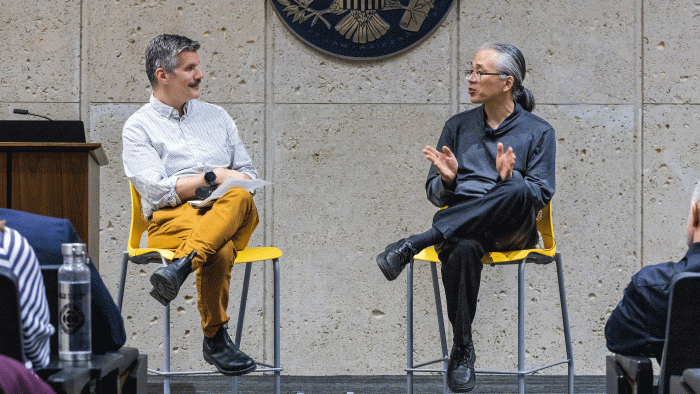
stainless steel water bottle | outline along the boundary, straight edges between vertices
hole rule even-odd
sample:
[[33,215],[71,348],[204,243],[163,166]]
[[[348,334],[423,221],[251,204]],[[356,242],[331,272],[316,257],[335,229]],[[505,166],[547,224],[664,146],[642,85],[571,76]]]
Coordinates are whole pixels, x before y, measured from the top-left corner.
[[86,263],[86,245],[81,243],[62,243],[63,264],[58,271],[58,314],[59,348],[59,359],[70,361],[88,360],[92,354],[91,337],[91,304],[90,271]]

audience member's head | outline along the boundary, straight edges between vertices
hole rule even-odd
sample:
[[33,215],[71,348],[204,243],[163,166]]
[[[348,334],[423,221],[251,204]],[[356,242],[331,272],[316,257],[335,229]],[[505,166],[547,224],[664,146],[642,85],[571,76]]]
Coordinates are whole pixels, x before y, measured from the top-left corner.
[[687,222],[687,242],[688,246],[695,242],[700,242],[700,212],[699,208],[700,200],[700,181],[697,183],[691,200],[690,209]]

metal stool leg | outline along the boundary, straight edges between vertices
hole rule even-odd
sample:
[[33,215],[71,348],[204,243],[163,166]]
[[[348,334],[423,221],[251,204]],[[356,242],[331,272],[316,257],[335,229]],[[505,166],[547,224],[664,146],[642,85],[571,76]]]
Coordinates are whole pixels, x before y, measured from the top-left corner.
[[413,260],[407,266],[407,394],[413,394],[413,339]]
[[274,390],[275,394],[281,394],[281,373],[279,369],[281,367],[280,348],[281,347],[280,340],[280,265],[278,259],[273,259],[274,277],[274,367],[278,369],[274,372],[275,379],[274,384]]
[[[164,346],[164,353],[163,364],[164,372],[169,373],[170,371],[170,309],[169,304],[164,307],[163,317],[164,332]],[[164,377],[164,394],[170,394],[170,376],[166,374]]]
[[[249,287],[250,278],[252,267],[250,262],[245,264],[245,271],[240,303],[235,337],[235,342],[236,346],[240,348],[241,343],[242,331],[244,323],[245,312],[247,303],[247,299]],[[232,393],[237,394],[238,392],[238,376],[232,378]]]
[[[164,341],[163,339],[164,346],[163,367],[166,374],[164,377],[164,394],[170,394],[170,377],[167,373],[171,372],[170,369],[170,347],[170,304],[164,306],[163,318],[164,332]],[[163,266],[167,266],[167,263],[165,259],[161,257]]]
[[240,345],[244,320],[246,306],[250,279],[251,271],[251,263],[246,263],[244,279],[241,296],[240,305],[238,313],[238,320],[236,330],[235,339],[235,343],[240,349]]
[[121,314],[123,304],[124,290],[127,268],[129,260],[129,254],[126,252],[124,252],[123,257],[119,286],[118,293],[118,309]]
[[525,394],[525,376],[523,372],[525,369],[525,359],[524,355],[525,351],[525,343],[524,311],[525,307],[524,296],[524,290],[525,260],[523,260],[519,263],[518,280],[518,392],[521,394]]
[[443,363],[444,372],[443,373],[443,393],[445,394],[449,393],[447,385],[448,354],[447,345],[443,315],[442,310],[440,291],[439,287],[436,264],[435,262],[431,262],[431,270],[434,294],[438,324],[440,334]]
[[562,313],[562,317],[564,328],[565,340],[568,363],[568,394],[574,394],[574,365],[571,341],[570,328],[569,324],[568,311],[566,299],[561,255],[558,253],[554,256],[556,264],[560,297],[560,301]]

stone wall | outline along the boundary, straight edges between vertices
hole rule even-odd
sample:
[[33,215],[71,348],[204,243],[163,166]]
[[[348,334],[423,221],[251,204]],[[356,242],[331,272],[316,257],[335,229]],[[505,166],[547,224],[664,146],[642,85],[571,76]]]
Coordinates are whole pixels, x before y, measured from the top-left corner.
[[[121,161],[121,129],[124,122],[151,94],[142,56],[149,39],[166,31],[200,40],[203,73],[202,99],[223,106],[236,121],[260,174],[275,184],[255,196],[262,219],[250,245],[272,245],[282,249],[282,358],[286,375],[402,374],[405,366],[405,276],[387,283],[376,266],[375,256],[387,243],[427,228],[435,208],[425,200],[423,184],[429,167],[419,150],[436,143],[446,118],[470,106],[465,73],[475,52],[486,41],[510,42],[522,50],[528,62],[527,86],[539,102],[534,112],[554,125],[557,137],[557,192],[554,199],[555,232],[564,264],[577,374],[603,374],[606,351],[602,328],[632,274],[644,265],[681,258],[684,252],[684,220],[695,181],[700,121],[696,44],[698,6],[691,1],[569,0],[502,2],[487,0],[458,0],[441,27],[418,47],[387,60],[358,62],[341,60],[319,53],[302,43],[283,26],[268,1],[172,0],[2,0],[0,6],[0,59],[0,119],[18,119],[11,109],[22,108],[58,119],[83,119],[88,129],[88,141],[102,143],[110,162],[101,172],[100,271],[112,294],[116,295],[121,258],[127,240],[130,210],[128,188]],[[485,267],[474,335],[478,369],[513,368],[516,362],[516,267]],[[528,363],[558,359],[564,352],[554,266],[526,268]],[[148,275],[157,267],[130,267],[124,314],[129,344],[148,354],[152,368],[161,364],[161,308],[149,295]],[[201,331],[194,284],[190,278],[172,307],[173,369],[209,368],[201,358]],[[242,348],[256,359],[271,362],[271,330],[262,327],[272,320],[270,263],[255,265]],[[428,266],[416,265],[416,359],[436,359],[438,344]],[[243,267],[234,267],[230,315],[236,315]],[[548,373],[565,374],[565,368],[558,367]]]

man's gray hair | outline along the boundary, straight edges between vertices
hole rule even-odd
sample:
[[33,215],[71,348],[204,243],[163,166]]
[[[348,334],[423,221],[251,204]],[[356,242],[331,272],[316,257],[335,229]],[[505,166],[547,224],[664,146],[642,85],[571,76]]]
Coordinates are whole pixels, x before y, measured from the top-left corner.
[[200,43],[183,36],[168,34],[162,34],[151,40],[147,47],[145,52],[146,64],[146,72],[152,87],[156,87],[158,83],[155,73],[158,68],[162,68],[167,73],[173,73],[178,64],[178,55],[183,52],[196,52],[200,47]]
[[525,59],[521,51],[513,45],[500,43],[486,43],[480,48],[493,50],[496,54],[495,63],[494,65],[499,72],[507,76],[512,76],[514,80],[512,91],[512,96],[513,100],[519,103],[522,108],[530,112],[534,109],[535,105],[534,95],[528,89],[523,86],[523,81],[525,77],[526,69]]
[[700,203],[700,179],[696,185],[696,186],[692,196],[692,201],[697,202],[699,205]]

